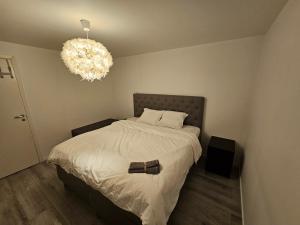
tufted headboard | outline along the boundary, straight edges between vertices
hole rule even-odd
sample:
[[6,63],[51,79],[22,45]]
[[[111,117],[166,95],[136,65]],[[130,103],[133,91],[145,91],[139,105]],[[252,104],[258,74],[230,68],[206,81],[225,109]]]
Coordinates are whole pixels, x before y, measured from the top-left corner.
[[192,96],[165,95],[157,94],[142,94],[137,93],[133,94],[134,104],[134,116],[139,117],[143,112],[145,108],[160,110],[169,110],[173,111],[186,112],[188,115],[183,124],[199,127],[202,131],[203,114],[204,110],[204,103],[205,99],[204,97]]

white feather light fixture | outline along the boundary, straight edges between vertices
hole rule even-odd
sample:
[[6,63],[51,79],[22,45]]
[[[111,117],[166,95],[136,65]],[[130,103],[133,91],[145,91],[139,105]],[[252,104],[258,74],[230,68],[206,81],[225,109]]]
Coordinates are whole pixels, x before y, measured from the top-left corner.
[[61,54],[61,56],[65,64],[69,69],[72,73],[77,74],[81,76],[83,80],[94,81],[95,79],[100,80],[104,78],[107,74],[109,72],[109,68],[113,65],[112,57],[110,53],[105,46],[100,43],[90,39],[88,39],[88,33],[90,29],[90,25],[89,21],[85,20],[81,20],[83,28],[87,33],[87,38],[76,38],[65,42]]

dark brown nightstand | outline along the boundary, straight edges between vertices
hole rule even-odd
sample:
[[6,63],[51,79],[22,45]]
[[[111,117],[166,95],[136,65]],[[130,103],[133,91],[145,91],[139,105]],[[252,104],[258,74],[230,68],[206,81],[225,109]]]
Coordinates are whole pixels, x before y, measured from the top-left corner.
[[212,136],[208,145],[206,164],[206,170],[226,177],[231,177],[232,170],[234,157],[236,149],[236,144],[234,140],[227,139],[218,137]]
[[116,119],[108,119],[84,126],[71,130],[72,136],[73,137],[74,137],[81,134],[98,129],[112,124],[114,122],[119,121]]

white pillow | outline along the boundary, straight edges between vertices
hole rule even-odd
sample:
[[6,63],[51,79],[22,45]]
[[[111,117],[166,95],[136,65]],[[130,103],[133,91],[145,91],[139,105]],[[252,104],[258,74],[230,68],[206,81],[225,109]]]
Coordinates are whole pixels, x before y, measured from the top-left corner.
[[189,115],[183,112],[168,111],[164,111],[161,119],[158,124],[160,126],[172,128],[177,129],[179,129],[183,127],[183,123],[185,119],[185,118]]
[[148,109],[149,108],[144,108],[144,111],[140,118],[137,119],[138,122],[141,122],[146,123],[152,125],[157,125],[158,121],[161,119],[163,112],[163,111]]

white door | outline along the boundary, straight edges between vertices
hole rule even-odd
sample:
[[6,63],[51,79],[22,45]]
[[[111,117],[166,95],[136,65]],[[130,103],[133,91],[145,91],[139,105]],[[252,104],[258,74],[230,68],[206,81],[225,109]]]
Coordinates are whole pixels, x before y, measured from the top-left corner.
[[13,78],[9,75],[9,70],[5,59],[0,58],[0,65],[1,69],[0,74],[0,178],[4,177],[11,174],[35,164],[39,161],[30,128],[21,96],[18,84],[13,72]]

